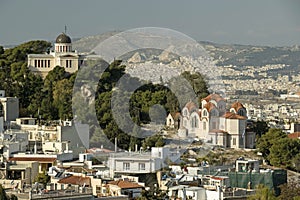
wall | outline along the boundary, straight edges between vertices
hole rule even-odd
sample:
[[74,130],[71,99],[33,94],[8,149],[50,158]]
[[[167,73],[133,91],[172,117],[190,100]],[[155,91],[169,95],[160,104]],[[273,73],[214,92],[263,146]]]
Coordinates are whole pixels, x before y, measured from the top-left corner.
[[4,116],[5,123],[6,122],[15,121],[19,116],[19,102],[18,98],[14,97],[7,97],[3,98],[0,98],[0,101],[3,106]]
[[[84,153],[87,148],[88,150],[89,146],[89,126],[86,124],[73,124],[73,126],[58,126],[59,131],[58,132],[58,139],[61,141],[70,141],[69,144],[69,150],[72,150],[74,158],[79,158],[79,153]],[[60,134],[60,139],[59,137]]]

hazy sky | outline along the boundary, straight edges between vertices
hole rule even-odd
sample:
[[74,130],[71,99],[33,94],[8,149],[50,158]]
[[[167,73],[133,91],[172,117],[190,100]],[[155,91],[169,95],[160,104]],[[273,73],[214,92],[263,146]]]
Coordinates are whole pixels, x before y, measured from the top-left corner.
[[68,29],[67,33],[73,38],[103,33],[108,31],[119,30],[124,30],[141,27],[159,27],[170,28],[181,32],[197,40],[224,43],[249,44],[270,45],[275,46],[282,45],[300,45],[300,1],[294,0],[184,0],[72,0],[0,0],[0,45],[17,44],[27,41],[37,39],[54,40],[58,34],[64,31],[64,26],[67,25]]

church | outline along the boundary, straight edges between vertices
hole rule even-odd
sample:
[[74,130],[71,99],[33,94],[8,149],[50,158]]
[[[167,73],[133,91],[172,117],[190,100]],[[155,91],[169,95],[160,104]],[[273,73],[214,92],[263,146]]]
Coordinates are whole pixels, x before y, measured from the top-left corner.
[[50,53],[38,54],[28,54],[28,68],[33,72],[39,74],[43,77],[47,75],[49,71],[53,70],[56,66],[59,66],[64,67],[66,72],[72,73],[76,72],[79,68],[83,61],[85,56],[82,54],[77,53],[77,51],[72,49],[72,42],[70,37],[65,33],[61,33],[61,34],[57,36],[56,41],[55,39],[54,49],[49,52]]
[[[191,101],[185,105],[180,114],[173,115],[169,114],[167,118],[167,126],[171,127],[178,127],[178,135],[181,137],[195,137],[211,143],[215,145],[218,145],[229,148],[254,148],[255,140],[255,132],[247,130],[247,112],[244,106],[239,101],[232,104],[229,111],[226,111],[226,100],[217,94],[211,94],[201,100],[201,108]],[[177,126],[176,125],[176,121],[178,121]]]

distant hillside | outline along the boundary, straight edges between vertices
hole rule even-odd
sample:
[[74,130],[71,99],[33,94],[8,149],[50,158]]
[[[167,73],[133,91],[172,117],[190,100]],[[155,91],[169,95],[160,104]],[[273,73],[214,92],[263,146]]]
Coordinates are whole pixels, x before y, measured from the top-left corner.
[[111,32],[107,32],[99,35],[91,36],[84,37],[75,41],[73,41],[73,49],[75,49],[79,51],[80,52],[89,52],[94,48],[101,42],[110,37],[120,32],[116,31],[113,31]]
[[[209,53],[217,62],[217,65],[223,66],[225,65],[248,66],[262,66],[268,64],[284,64],[289,65],[293,68],[295,67],[299,67],[300,59],[300,49],[298,46],[286,47],[277,47],[261,46],[249,45],[227,44],[218,44],[210,42],[201,41],[200,43]],[[98,44],[109,37],[118,33],[120,33],[116,31],[112,32],[108,32],[103,34],[92,36],[84,37],[73,42],[73,46],[75,50],[76,49],[80,52],[89,52]]]
[[232,45],[222,44],[218,44],[207,42],[200,42],[203,46],[210,54],[213,57],[218,61],[217,65],[228,65],[245,66],[249,65],[258,66],[262,66],[268,64],[283,64],[290,65],[294,67],[298,67],[300,62],[300,49],[298,46],[288,47],[271,47],[265,46],[243,45],[238,45],[236,44]]

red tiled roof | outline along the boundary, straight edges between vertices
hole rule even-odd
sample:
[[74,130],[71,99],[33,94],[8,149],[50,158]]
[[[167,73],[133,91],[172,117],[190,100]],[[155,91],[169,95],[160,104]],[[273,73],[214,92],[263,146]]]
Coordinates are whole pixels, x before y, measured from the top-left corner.
[[181,115],[180,112],[175,112],[177,113],[170,113],[173,119],[175,120],[179,119]]
[[90,177],[74,176],[68,176],[70,177],[63,178],[57,182],[60,183],[66,184],[79,185],[83,185],[85,183],[86,186],[90,186],[90,181],[91,183]]
[[300,132],[294,132],[296,133],[292,133],[288,134],[288,137],[294,139],[300,138]]
[[193,102],[191,101],[190,101],[184,106],[190,111],[194,108],[198,109],[197,105]]
[[234,108],[236,112],[240,109],[245,107],[243,105],[243,104],[237,101],[238,102],[233,103],[231,107],[232,108]]
[[212,179],[217,180],[224,180],[226,178],[218,177],[211,177]]
[[216,94],[211,94],[206,97],[201,100],[204,100],[208,102],[211,100],[215,100],[217,102],[222,100],[225,101],[224,98],[223,99],[220,95]]
[[216,108],[214,104],[210,102],[209,102],[205,104],[204,107],[205,108],[208,110],[209,113],[212,109]]
[[9,161],[34,161],[42,163],[52,163],[56,161],[56,158],[51,158],[35,157],[13,157],[9,158]]
[[123,189],[134,188],[144,188],[144,187],[136,183],[127,181],[119,180],[118,181],[114,181],[108,182],[109,183],[107,184],[116,185],[121,188]]
[[239,119],[243,120],[247,118],[243,116],[241,116],[232,112],[226,112],[224,116],[226,119]]

